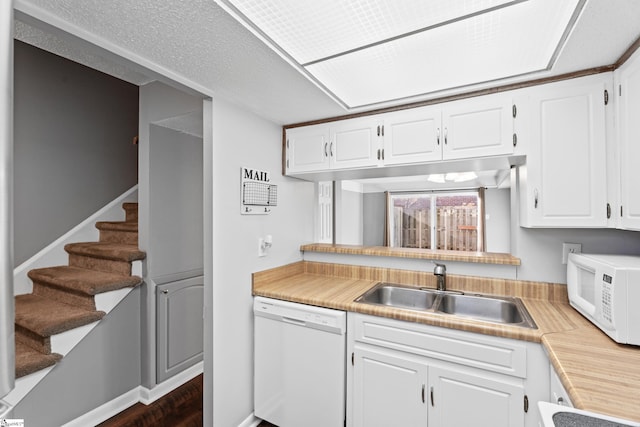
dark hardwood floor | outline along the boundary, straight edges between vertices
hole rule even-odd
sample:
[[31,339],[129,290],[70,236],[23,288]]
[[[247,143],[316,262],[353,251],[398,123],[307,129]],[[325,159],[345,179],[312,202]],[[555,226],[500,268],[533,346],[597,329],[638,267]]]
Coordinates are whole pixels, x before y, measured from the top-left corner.
[[203,426],[203,404],[202,400],[203,382],[203,376],[200,375],[149,405],[138,403],[99,425],[99,427],[121,427],[130,426],[143,427],[152,426],[199,427]]
[[[139,427],[156,426],[179,427],[203,427],[203,375],[199,375],[170,393],[157,400],[149,405],[138,403],[134,405],[117,415],[98,425],[98,427],[127,427],[132,426]],[[263,420],[258,427],[278,427]]]

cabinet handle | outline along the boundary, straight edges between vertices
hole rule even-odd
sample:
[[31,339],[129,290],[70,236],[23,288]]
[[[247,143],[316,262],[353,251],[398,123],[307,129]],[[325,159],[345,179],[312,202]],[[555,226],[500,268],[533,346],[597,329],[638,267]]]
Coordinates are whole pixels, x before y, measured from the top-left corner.
[[[385,156],[385,152],[384,147],[381,152],[382,154],[382,160],[384,161]],[[384,136],[384,131],[383,134]]]
[[328,145],[328,143],[325,143],[324,146],[324,151],[325,157],[328,157],[327,149]]
[[422,402],[425,403],[425,384],[424,385],[423,383],[422,388],[421,394]]
[[538,205],[539,196],[538,195],[538,191],[536,188],[534,191],[534,209],[537,209]]
[[384,126],[383,124],[381,130],[382,128],[382,133],[381,131],[383,138],[384,136]]
[[512,114],[513,118],[516,118],[517,116],[517,107],[514,103],[512,106]]
[[431,405],[433,408],[434,404],[434,391],[432,386],[430,389],[430,397]]
[[448,143],[448,130],[445,126],[444,131],[444,142],[446,146]]
[[607,219],[610,219],[611,217],[611,213],[612,213],[611,209],[611,205],[608,203],[607,202],[606,209],[606,215]]
[[381,129],[379,124],[377,127],[377,136],[379,137],[381,133]]
[[377,159],[380,160],[381,158],[381,151],[379,148],[377,151]]
[[329,148],[329,152],[331,157],[333,157],[333,142],[331,142]]
[[437,144],[439,147],[440,143],[440,128],[437,128]]
[[517,135],[515,132],[513,135],[513,147],[516,147],[517,145]]

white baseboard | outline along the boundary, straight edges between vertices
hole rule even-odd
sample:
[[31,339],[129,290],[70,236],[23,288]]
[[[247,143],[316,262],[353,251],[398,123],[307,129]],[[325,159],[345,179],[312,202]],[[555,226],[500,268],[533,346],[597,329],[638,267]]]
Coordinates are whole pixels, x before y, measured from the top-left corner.
[[262,420],[255,417],[253,413],[252,413],[237,427],[255,427],[259,425]]
[[204,372],[203,371],[204,363],[201,361],[157,385],[151,389],[141,387],[140,402],[146,405],[151,403],[189,381]]
[[91,425],[96,425],[105,421],[137,403],[149,404],[179,387],[203,372],[203,361],[174,376],[151,389],[139,386],[94,409],[71,421],[61,427],[83,427]]

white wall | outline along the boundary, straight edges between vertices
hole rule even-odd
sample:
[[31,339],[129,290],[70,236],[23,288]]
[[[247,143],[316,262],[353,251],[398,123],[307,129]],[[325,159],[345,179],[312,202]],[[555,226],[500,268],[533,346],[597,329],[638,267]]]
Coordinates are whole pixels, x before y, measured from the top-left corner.
[[[251,284],[251,273],[301,260],[299,245],[313,241],[314,189],[313,183],[282,177],[281,172],[281,152],[282,132],[281,127],[244,111],[222,100],[213,99],[210,112],[205,101],[205,115],[211,114],[213,134],[207,135],[207,122],[209,118],[205,116],[205,157],[204,161],[205,179],[205,233],[212,233],[205,236],[205,425],[238,426],[253,413],[253,326]],[[272,182],[278,186],[278,204],[269,215],[257,215],[249,216],[240,214],[240,167],[250,167],[271,172]],[[273,235],[273,246],[265,258],[257,258],[258,238],[268,234]],[[207,225],[209,214],[213,217],[212,228]],[[213,239],[210,247],[207,239]],[[212,284],[212,292],[207,289]]]

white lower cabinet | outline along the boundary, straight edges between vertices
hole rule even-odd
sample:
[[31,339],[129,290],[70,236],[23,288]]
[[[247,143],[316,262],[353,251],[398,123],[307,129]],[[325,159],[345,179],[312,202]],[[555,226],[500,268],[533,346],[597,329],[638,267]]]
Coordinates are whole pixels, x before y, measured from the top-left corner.
[[501,427],[524,426],[525,413],[524,408],[525,391],[521,380],[514,381],[510,378],[503,378],[499,375],[487,375],[487,373],[457,368],[429,367],[429,426],[484,426]]
[[408,355],[370,346],[356,345],[354,352],[354,362],[353,425],[359,427],[371,427],[402,426],[407,427],[427,425],[427,409],[425,399],[427,376],[427,365],[422,361]]
[[348,313],[348,354],[347,403],[347,426],[359,427],[384,426],[456,427],[460,426],[495,427],[532,427],[538,425],[539,416],[533,405],[540,400],[547,400],[549,395],[549,363],[540,345],[526,342],[353,313]]

